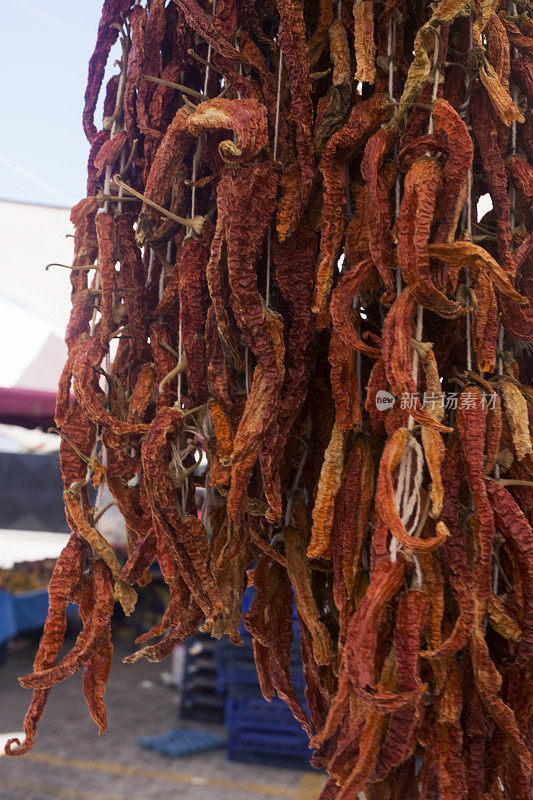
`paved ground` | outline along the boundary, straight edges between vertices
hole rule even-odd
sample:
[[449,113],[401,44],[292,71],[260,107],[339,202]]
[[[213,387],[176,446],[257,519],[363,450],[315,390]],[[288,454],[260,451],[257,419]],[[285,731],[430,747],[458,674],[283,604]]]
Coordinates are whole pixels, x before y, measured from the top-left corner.
[[[81,691],[81,677],[77,675],[55,687],[51,693],[33,751],[22,758],[0,758],[0,800],[174,800],[279,800],[316,800],[323,784],[322,776],[313,773],[228,762],[224,750],[180,759],[169,759],[139,748],[137,741],[140,736],[156,734],[176,725],[177,704],[176,691],[163,686],[161,675],[169,666],[152,664],[142,661],[134,665],[120,663],[126,648],[122,645],[115,659],[106,695],[109,723],[108,734],[99,738],[87,712]],[[10,654],[6,664],[0,668],[0,734],[19,731],[30,694],[19,686],[16,677],[31,671],[33,648],[28,646]]]

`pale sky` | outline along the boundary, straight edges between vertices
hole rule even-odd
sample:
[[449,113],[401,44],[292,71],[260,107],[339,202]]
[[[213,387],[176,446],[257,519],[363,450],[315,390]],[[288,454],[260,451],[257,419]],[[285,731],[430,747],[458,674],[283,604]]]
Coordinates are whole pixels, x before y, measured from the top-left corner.
[[102,0],[45,0],[0,0],[2,23],[0,27],[0,102],[3,123],[0,129],[0,198],[69,206],[83,195],[88,144],[82,131],[81,118],[88,62],[95,41]]

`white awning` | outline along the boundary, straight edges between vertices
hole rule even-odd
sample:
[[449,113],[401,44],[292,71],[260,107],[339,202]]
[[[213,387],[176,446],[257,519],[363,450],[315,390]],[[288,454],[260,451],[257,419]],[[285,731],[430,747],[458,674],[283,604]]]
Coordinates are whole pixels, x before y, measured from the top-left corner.
[[[20,386],[41,390],[55,390],[66,352],[62,340],[70,309],[70,273],[68,269],[52,266],[47,272],[44,267],[52,261],[70,265],[73,253],[73,240],[65,237],[74,231],[69,219],[70,209],[0,200],[0,235],[3,243],[0,254],[0,337],[4,344],[0,368],[0,385],[9,386],[21,381]],[[31,370],[27,369],[36,360]]]

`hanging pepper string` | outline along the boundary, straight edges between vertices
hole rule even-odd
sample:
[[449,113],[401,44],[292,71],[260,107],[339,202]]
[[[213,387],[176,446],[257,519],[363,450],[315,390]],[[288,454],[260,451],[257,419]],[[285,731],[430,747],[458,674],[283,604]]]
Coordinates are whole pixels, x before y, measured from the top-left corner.
[[[170,604],[147,637],[155,640],[128,659],[161,660],[197,628],[238,642],[243,625],[253,639],[259,679],[267,697],[283,696],[331,775],[324,796],[401,795],[407,786],[437,796],[468,796],[472,756],[490,754],[486,792],[496,787],[504,800],[529,781],[531,762],[522,705],[533,648],[533,570],[529,562],[531,506],[527,470],[532,453],[526,388],[519,382],[528,364],[512,338],[528,339],[527,276],[515,288],[508,252],[504,168],[521,204],[524,165],[497,152],[513,119],[525,121],[506,87],[507,47],[514,44],[511,83],[521,82],[528,67],[527,17],[490,14],[490,3],[403,3],[366,0],[261,4],[204,0],[138,3],[106,0],[88,81],[83,127],[91,144],[88,197],[73,209],[76,231],[75,268],[97,267],[104,289],[87,288],[85,272],[73,273],[73,305],[57,410],[65,499],[73,533],[51,581],[49,617],[32,672],[20,682],[35,691],[24,725],[25,741],[6,745],[11,756],[30,749],[49,688],[81,667],[86,701],[101,733],[105,728],[104,690],[110,663],[110,623],[115,592],[127,614],[132,609],[135,583],[143,583],[157,558],[169,590]],[[119,29],[126,31],[130,47],[122,114],[114,115],[130,158],[108,134],[120,75],[105,86],[103,129],[93,124],[101,73]],[[86,481],[107,482],[128,529],[128,557],[122,571],[112,547],[95,527],[99,514],[87,505]],[[70,593],[83,605],[83,631],[63,658],[61,626]],[[291,683],[293,601],[299,616],[307,706]],[[489,190],[495,221],[479,227],[491,237],[497,226],[498,244],[484,249],[473,236],[478,196]],[[515,356],[511,372],[499,338],[498,374],[487,378],[472,371],[493,361],[499,320]],[[444,61],[444,45],[466,42],[468,23],[479,46],[460,61]],[[469,314],[447,294],[459,278],[477,291]],[[109,153],[120,171],[118,196],[103,192]],[[508,152],[528,148],[529,121],[512,129]],[[189,78],[201,108],[180,97],[172,80]],[[456,378],[463,389],[445,426],[446,391]],[[290,235],[279,245],[273,220],[290,220]],[[115,221],[117,262],[102,230]],[[242,615],[244,587],[254,584],[251,610]],[[484,389],[501,397],[501,408],[486,408]],[[183,52],[200,38],[206,60]],[[106,344],[120,334],[119,349],[104,363]],[[467,353],[456,336],[465,316]],[[184,205],[192,219],[168,217]],[[200,519],[193,501],[204,491]],[[477,167],[465,184],[472,153]],[[442,402],[432,414],[430,393]]]
[[[110,136],[112,139],[118,129],[118,121],[123,105],[129,49],[127,37],[121,36],[122,53],[121,66],[117,89],[117,95]],[[108,463],[107,448],[103,441],[101,427],[98,425],[95,447],[95,454],[100,443],[100,458],[104,471],[107,467]],[[105,169],[104,186],[104,194],[108,196],[111,192],[111,183],[113,171],[113,164],[108,164]],[[99,482],[94,505],[96,509],[101,509],[105,482]],[[109,348],[107,346],[105,354],[105,370],[108,376],[111,372],[111,362]],[[97,311],[95,306],[90,325],[90,334],[94,335]],[[95,289],[99,291],[101,283],[101,275],[99,270],[96,274]],[[111,385],[106,381],[105,389],[106,399],[109,399]],[[125,153],[123,147],[120,158],[121,170],[125,163]],[[110,201],[106,200],[104,204],[104,212],[109,214],[110,206]],[[118,212],[122,213],[122,203],[118,202]],[[122,187],[119,187],[119,196],[122,197]],[[114,303],[114,292],[113,294],[113,305]]]
[[[436,33],[434,41],[434,50],[433,59],[434,77],[431,104],[432,107],[430,113],[428,128],[428,133],[432,134],[434,129],[433,106],[436,100],[437,96],[440,77],[439,60],[439,38]],[[417,341],[421,341],[423,333],[423,306],[417,304],[416,321],[416,332],[415,336]],[[418,352],[415,348],[413,355],[413,369],[412,373],[415,387],[418,381],[419,357]],[[408,429],[412,430],[415,422],[414,417],[410,414],[408,422]]]
[[[420,491],[423,459],[420,447],[416,439],[411,438],[401,460],[395,497],[395,501],[400,514],[401,521],[406,528],[412,518],[412,522],[408,531],[410,535],[417,530],[421,512]],[[433,105],[437,97],[440,74],[438,66],[439,60],[439,37],[435,34],[433,60],[434,76],[432,96],[432,105],[427,133],[432,134],[434,125],[433,116]],[[417,341],[421,341],[423,333],[423,306],[418,303],[416,313],[416,330],[415,337]],[[412,374],[415,388],[418,382],[419,357],[418,351],[414,348]],[[397,552],[402,547],[393,535],[389,550],[391,561],[395,562],[397,558]],[[422,586],[422,578],[419,564],[415,556],[417,584]],[[407,426],[409,431],[413,431],[415,420],[413,415],[409,414]],[[413,467],[413,451],[417,456],[417,463],[412,484],[411,479]],[[390,28],[388,38],[388,49],[392,51],[392,28]],[[389,60],[389,92],[392,85],[390,78],[392,60]]]
[[[196,205],[198,168],[204,147],[205,137],[200,134],[192,161],[191,184],[191,219],[196,216]],[[171,443],[172,453],[172,458],[171,462],[177,474],[184,473],[185,469],[177,441]],[[208,43],[203,90],[204,99],[207,99],[212,57],[212,44]],[[180,297],[178,336],[178,363],[182,362],[184,358],[181,299]],[[177,383],[176,407],[182,409],[183,378],[183,373],[181,369],[178,374]],[[188,482],[187,477],[181,487],[181,506],[184,514],[188,491]],[[170,260],[171,248],[171,242],[169,242],[166,259]],[[217,0],[213,0],[213,14],[216,15]],[[192,235],[192,228],[188,228],[186,239]]]

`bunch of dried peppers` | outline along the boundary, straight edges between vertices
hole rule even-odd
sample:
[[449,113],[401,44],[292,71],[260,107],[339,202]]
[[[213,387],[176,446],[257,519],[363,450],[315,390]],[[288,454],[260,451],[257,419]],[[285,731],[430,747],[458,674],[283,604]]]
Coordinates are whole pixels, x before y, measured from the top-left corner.
[[[242,592],[251,584],[256,594],[243,622],[252,636],[262,694],[282,697],[309,735],[313,764],[330,774],[322,799],[448,799],[530,798],[533,742],[533,480],[531,350],[533,335],[533,166],[533,18],[529,1],[451,0],[429,3],[400,0],[146,0],[105,0],[86,91],[83,126],[90,143],[87,195],[72,211],[75,239],[67,360],[60,382],[56,411],[66,511],[72,534],[50,581],[50,610],[32,674],[20,679],[34,694],[24,725],[25,741],[7,743],[10,756],[29,751],[52,685],[83,668],[83,693],[100,733],[106,729],[104,691],[111,663],[110,619],[115,595],[127,615],[156,561],[170,590],[169,608],[128,661],[161,659],[198,627],[239,644]],[[123,565],[97,528],[104,482],[127,523],[129,557]],[[307,711],[293,688],[290,665],[293,602],[300,622]],[[58,661],[69,598],[79,603],[84,627],[71,650]],[[121,39],[120,71],[105,86],[103,126],[98,131],[93,119],[110,49]],[[204,448],[209,466],[203,476],[198,469]]]

